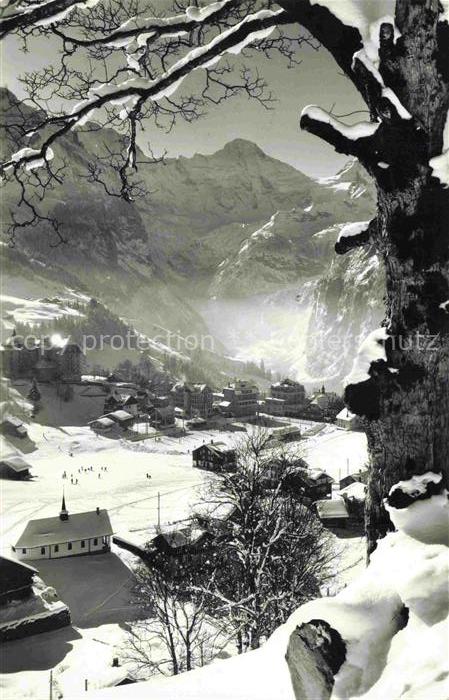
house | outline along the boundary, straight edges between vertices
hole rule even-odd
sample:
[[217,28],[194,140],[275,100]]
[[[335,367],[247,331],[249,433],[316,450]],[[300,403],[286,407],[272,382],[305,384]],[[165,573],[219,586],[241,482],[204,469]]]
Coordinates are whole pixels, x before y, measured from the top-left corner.
[[19,455],[13,455],[8,457],[4,457],[0,459],[0,478],[15,480],[24,480],[30,478],[30,473],[31,465],[27,462]]
[[368,478],[368,470],[360,471],[359,472],[350,474],[342,478],[339,482],[339,486],[340,490],[343,489],[351,484],[356,482],[360,482],[366,485]]
[[0,606],[12,601],[29,597],[32,593],[32,588],[34,577],[39,572],[33,567],[5,556],[0,556]]
[[327,499],[332,497],[332,486],[335,480],[323,470],[315,469],[304,470],[300,468],[292,477],[292,483],[294,483],[295,490],[300,490],[304,496],[313,502],[322,499]]
[[106,417],[101,417],[87,423],[91,429],[97,432],[102,433],[117,432],[121,431],[120,425],[115,421],[110,418]]
[[200,527],[208,531],[212,530],[215,533],[225,532],[232,529],[235,517],[237,512],[237,508],[235,504],[231,502],[224,501],[215,503],[203,503],[196,506],[194,513],[194,517]]
[[301,431],[299,426],[293,426],[289,425],[274,429],[271,433],[270,440],[280,442],[287,442],[296,441],[301,439]]
[[133,395],[129,395],[125,400],[123,404],[123,409],[135,417],[138,413],[139,400]]
[[28,432],[26,427],[21,420],[15,417],[10,415],[6,415],[3,419],[1,425],[3,432],[10,435],[14,437],[24,438],[28,436]]
[[161,428],[173,427],[175,423],[174,407],[170,405],[166,405],[168,406],[155,407],[153,413],[151,422],[154,427]]
[[316,512],[321,522],[326,526],[331,528],[334,527],[346,527],[349,519],[350,518],[347,507],[344,500],[340,498],[336,499],[321,500],[316,502],[315,505]]
[[361,522],[364,520],[365,502],[366,498],[367,486],[360,482],[354,482],[339,491],[339,494],[345,502],[350,516]]
[[12,549],[20,560],[27,560],[50,559],[105,552],[110,551],[110,541],[113,531],[107,510],[98,508],[96,510],[70,515],[66,509],[65,498],[63,495],[61,510],[59,516],[49,517],[30,521]]
[[236,467],[236,454],[235,450],[227,448],[222,442],[216,443],[212,441],[211,443],[202,445],[192,451],[193,466],[199,468],[216,472],[227,471],[234,471]]
[[361,420],[358,416],[352,413],[345,407],[337,414],[336,419],[336,425],[341,428],[348,430],[359,430],[362,424]]
[[353,500],[358,501],[363,503],[366,498],[367,486],[360,482],[355,482],[350,484],[344,488],[339,491],[340,496],[347,500]]
[[304,386],[293,380],[286,378],[284,380],[272,384],[270,390],[271,396],[266,399],[265,405],[266,412],[272,415],[295,416],[299,415],[303,407],[306,400],[306,394]]
[[116,423],[123,429],[126,429],[133,424],[134,420],[134,416],[128,412],[122,409],[120,409],[109,413],[102,417],[108,418]]
[[211,415],[213,408],[213,390],[206,384],[184,384],[184,407],[185,415],[189,417],[199,416],[197,417],[207,418]]
[[195,560],[199,559],[209,551],[213,538],[211,534],[202,528],[189,525],[185,527],[159,533],[150,543],[149,550],[149,556],[154,559],[157,555],[161,555],[165,558],[173,559],[174,571],[181,561],[186,559]]
[[219,408],[235,417],[245,417],[249,418],[254,416],[258,413],[259,407],[259,390],[257,386],[250,382],[245,380],[239,380],[223,388],[223,401],[219,403]]

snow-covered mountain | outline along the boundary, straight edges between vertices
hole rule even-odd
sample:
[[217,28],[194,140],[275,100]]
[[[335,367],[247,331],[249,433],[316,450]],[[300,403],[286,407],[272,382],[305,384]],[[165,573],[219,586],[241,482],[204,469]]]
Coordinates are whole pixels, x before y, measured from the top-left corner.
[[[245,299],[257,309],[265,308],[263,322],[257,325],[262,335],[240,340],[239,348],[233,344],[222,317],[217,332],[230,339],[229,354],[240,354],[245,343],[285,372],[306,367],[311,376],[340,375],[347,363],[343,356],[334,362],[325,349],[307,359],[298,357],[298,338],[304,348],[306,317],[311,315],[308,333],[321,338],[332,326],[340,337],[352,337],[369,325],[381,306],[379,285],[370,273],[365,284],[361,269],[371,264],[363,252],[339,260],[332,249],[341,227],[347,223],[371,218],[375,207],[373,186],[362,167],[352,160],[334,177],[313,180],[291,166],[265,154],[256,144],[237,138],[212,155],[196,155],[153,164],[141,153],[139,176],[150,195],[130,203],[108,195],[100,184],[86,180],[87,166],[107,149],[116,150],[118,135],[110,129],[87,132],[78,131],[63,138],[55,149],[55,161],[66,162],[64,182],[49,192],[42,205],[44,213],[62,220],[66,243],[53,248],[54,234],[44,225],[19,233],[14,252],[4,247],[4,286],[20,295],[34,280],[32,294],[50,294],[63,283],[100,299],[147,334],[153,333],[155,324],[185,332],[206,332],[210,316],[205,319],[197,299],[212,298],[232,306]],[[21,105],[8,90],[0,92],[1,107],[10,123],[22,113],[31,124],[37,113]],[[265,321],[279,315],[279,292],[287,297],[288,314],[280,314],[285,322],[270,329]],[[296,295],[303,295],[300,323],[293,323]],[[4,208],[14,204],[14,190],[9,185],[4,188]],[[7,153],[17,148],[9,131],[1,143]],[[106,170],[103,176],[111,189],[114,183]],[[235,324],[235,315],[228,309],[229,324]],[[352,274],[351,287],[342,292]],[[359,304],[361,295],[367,296],[367,303]]]

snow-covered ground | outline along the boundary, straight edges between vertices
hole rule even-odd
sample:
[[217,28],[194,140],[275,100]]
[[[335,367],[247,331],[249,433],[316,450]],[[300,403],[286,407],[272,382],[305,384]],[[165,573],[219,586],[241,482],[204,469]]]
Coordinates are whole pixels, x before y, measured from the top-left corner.
[[[91,697],[97,700],[147,700],[171,700],[176,697],[193,700],[294,700],[295,696],[286,659],[286,653],[291,635],[298,626],[312,621],[323,620],[340,635],[345,651],[330,692],[332,700],[399,700],[446,700],[449,695],[448,599],[448,493],[443,489],[441,494],[413,502],[406,508],[388,508],[398,530],[380,541],[369,566],[357,579],[336,597],[319,599],[303,605],[272,636],[264,646],[253,652],[169,679],[157,679],[132,686],[94,692]],[[303,657],[298,650],[293,658],[297,661],[295,669],[302,679],[307,698],[325,697],[319,677],[321,672],[311,673],[318,659],[312,660],[304,644]],[[402,482],[401,489],[415,498],[423,492],[416,490],[416,481]]]
[[[81,512],[99,507],[108,509],[115,533],[143,542],[157,524],[157,501],[160,494],[162,524],[186,518],[190,511],[190,505],[197,497],[197,489],[207,477],[205,473],[193,468],[191,456],[187,451],[181,451],[179,442],[173,438],[163,438],[164,442],[156,443],[152,440],[132,444],[124,440],[114,441],[104,437],[98,437],[88,428],[80,427],[53,428],[32,424],[28,434],[38,449],[25,456],[32,466],[33,480],[28,482],[2,481],[3,514],[0,537],[1,548],[8,550],[21,533],[29,519],[58,515],[64,487],[68,511]],[[61,478],[65,470],[68,478]]]
[[[0,535],[0,550],[11,556],[10,547],[20,535],[29,519],[51,516],[59,512],[63,487],[69,512],[81,512],[99,507],[108,509],[115,533],[142,545],[154,534],[158,519],[158,492],[160,496],[160,518],[162,526],[187,519],[212,475],[193,468],[191,452],[195,447],[212,440],[232,446],[242,439],[242,433],[222,430],[194,431],[181,438],[164,436],[133,443],[122,439],[114,440],[95,435],[89,428],[68,426],[57,428],[31,423],[29,429],[31,451],[24,456],[32,466],[33,479],[27,482],[1,481],[3,513]],[[71,698],[84,691],[84,682],[87,677],[89,689],[107,686],[123,674],[123,669],[113,669],[111,664],[123,637],[122,622],[134,618],[138,612],[131,602],[132,567],[136,560],[132,555],[114,546],[111,554],[51,562],[44,560],[36,563],[46,583],[55,587],[61,598],[72,610],[73,627],[8,643],[2,662],[4,675],[0,676],[0,693],[4,700],[28,699],[43,700],[49,693],[49,671],[52,667],[56,690],[66,696],[70,688]],[[293,449],[306,456],[312,466],[324,468],[337,479],[341,470],[346,471],[348,457],[351,470],[363,467],[366,454],[365,436],[360,433],[348,433],[331,426],[324,426],[318,435],[291,445]],[[363,565],[363,542],[361,537],[336,537],[336,550],[343,552],[339,566],[338,587],[350,580]],[[13,445],[0,436],[1,453],[8,454],[20,447],[20,440]],[[301,425],[303,432],[310,428],[312,423],[305,421],[290,421]],[[335,589],[335,583],[330,586],[331,594]]]

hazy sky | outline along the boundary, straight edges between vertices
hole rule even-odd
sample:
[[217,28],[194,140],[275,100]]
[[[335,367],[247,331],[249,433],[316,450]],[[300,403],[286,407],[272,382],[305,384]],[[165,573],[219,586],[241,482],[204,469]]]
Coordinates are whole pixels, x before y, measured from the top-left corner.
[[[299,114],[306,104],[318,104],[326,109],[334,106],[335,114],[345,114],[357,109],[363,109],[364,105],[349,80],[343,76],[329,54],[323,48],[316,51],[305,45],[299,51],[298,57],[303,61],[300,65],[288,70],[285,60],[278,57],[269,61],[262,56],[257,59],[260,72],[266,79],[278,100],[272,111],[267,111],[243,95],[210,110],[207,116],[191,124],[179,121],[169,135],[157,129],[148,131],[154,151],[167,150],[169,157],[181,154],[189,156],[196,152],[211,153],[222,147],[228,141],[238,137],[254,141],[269,154],[289,163],[313,176],[329,175],[335,172],[348,158],[335,153],[331,147],[299,129]],[[51,53],[51,43],[47,40],[33,46],[33,50],[26,54],[20,51],[17,43],[10,39],[2,51],[2,84],[7,86],[20,97],[25,96],[17,77],[23,72],[35,69],[46,64]],[[356,115],[357,120],[364,115]]]

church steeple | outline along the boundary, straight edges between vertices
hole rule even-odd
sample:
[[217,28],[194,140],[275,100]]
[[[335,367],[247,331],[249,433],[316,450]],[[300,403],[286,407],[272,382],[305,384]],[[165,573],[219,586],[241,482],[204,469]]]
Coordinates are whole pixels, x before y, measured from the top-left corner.
[[65,495],[63,491],[62,505],[61,510],[59,515],[60,519],[60,520],[65,521],[69,519],[69,514],[66,508],[65,499]]

